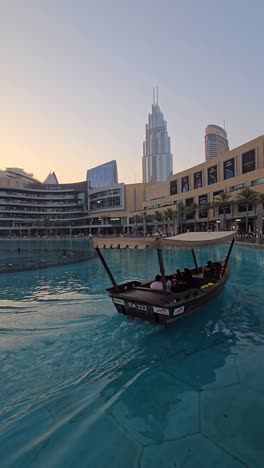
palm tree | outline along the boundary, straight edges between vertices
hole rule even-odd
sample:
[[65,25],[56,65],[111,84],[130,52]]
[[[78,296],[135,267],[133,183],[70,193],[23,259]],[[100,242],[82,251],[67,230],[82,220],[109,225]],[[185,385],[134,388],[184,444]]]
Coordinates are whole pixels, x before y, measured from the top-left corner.
[[172,208],[172,212],[173,228],[173,235],[177,234],[177,227],[178,213],[177,209],[173,210]]
[[163,214],[162,211],[156,210],[155,213],[155,219],[159,222],[160,220],[161,222],[163,218]]
[[199,213],[205,213],[207,214],[206,219],[207,217],[207,229],[208,231],[209,219],[209,215],[210,211],[213,207],[213,204],[209,202],[207,202],[199,206]]
[[246,233],[248,233],[248,217],[249,209],[250,205],[251,205],[255,206],[257,202],[258,196],[258,192],[248,187],[245,187],[245,188],[241,190],[239,194],[237,196],[237,203],[240,205],[245,205],[246,207]]
[[175,212],[176,211],[171,208],[169,208],[164,211],[164,217],[166,221],[167,219],[167,235],[171,234],[170,233],[170,228],[171,220],[173,220],[174,214]]
[[155,217],[156,231],[158,231],[158,223],[163,220],[163,212],[158,210],[156,210],[155,213]]
[[140,223],[142,221],[142,217],[138,214],[137,214],[133,217],[135,225],[134,227],[135,233],[135,235],[137,231],[137,227],[138,223]]
[[141,212],[141,216],[143,220],[143,233],[145,237],[146,234],[146,225],[147,213],[144,211],[142,214]]
[[45,230],[45,235],[47,235],[48,229],[49,227],[50,231],[51,234],[51,230],[52,222],[49,217],[50,216],[45,215],[44,217],[40,218],[40,226],[44,228]]
[[185,206],[182,201],[178,203],[177,202],[176,209],[176,214],[178,223],[180,226],[180,232],[182,233],[183,230],[182,225],[183,219],[185,212]]
[[261,234],[262,236],[263,226],[263,212],[264,198],[264,194],[263,193],[259,194],[258,195],[257,201],[258,205],[258,218],[257,216],[258,222],[258,226],[257,230],[262,233]]
[[223,231],[227,230],[226,229],[226,213],[229,206],[230,208],[231,202],[231,194],[228,192],[222,192],[222,193],[215,197],[213,205],[219,207],[217,208],[222,208],[223,212]]
[[185,215],[193,218],[194,228],[194,233],[196,230],[196,226],[197,214],[199,210],[199,205],[197,203],[193,202],[190,206],[186,206],[185,209]]

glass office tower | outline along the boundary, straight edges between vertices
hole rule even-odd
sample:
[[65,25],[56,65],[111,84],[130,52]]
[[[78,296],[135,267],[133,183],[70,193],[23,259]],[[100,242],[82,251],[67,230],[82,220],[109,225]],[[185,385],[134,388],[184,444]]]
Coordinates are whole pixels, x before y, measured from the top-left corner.
[[87,171],[88,190],[90,190],[101,187],[110,186],[118,183],[117,165],[115,160],[110,161],[99,166],[93,168]]

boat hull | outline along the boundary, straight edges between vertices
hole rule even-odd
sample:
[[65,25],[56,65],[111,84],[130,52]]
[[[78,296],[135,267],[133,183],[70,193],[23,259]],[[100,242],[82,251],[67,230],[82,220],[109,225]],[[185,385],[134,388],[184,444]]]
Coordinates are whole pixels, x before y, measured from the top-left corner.
[[138,282],[119,285],[120,291],[118,291],[114,288],[109,288],[109,294],[118,312],[129,317],[136,318],[146,321],[163,324],[174,322],[191,314],[212,301],[221,293],[229,276],[229,270],[226,269],[224,276],[215,283],[203,288],[191,288],[180,293],[170,293],[166,294],[160,291],[155,291],[142,287]]

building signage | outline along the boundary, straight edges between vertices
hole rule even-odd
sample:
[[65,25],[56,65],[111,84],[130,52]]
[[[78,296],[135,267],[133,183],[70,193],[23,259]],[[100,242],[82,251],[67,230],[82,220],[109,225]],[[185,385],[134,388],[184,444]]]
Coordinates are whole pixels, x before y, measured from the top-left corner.
[[217,183],[217,165],[215,165],[209,168],[208,169],[208,185],[210,185],[216,183]]
[[[202,205],[208,204],[207,203],[207,194],[199,196],[199,207],[202,207]],[[206,209],[204,210],[201,208],[200,209],[199,214],[199,218],[207,218],[207,211]]]
[[177,180],[174,180],[170,182],[170,195],[176,195],[177,193]]
[[182,185],[182,192],[188,192],[190,190],[189,185],[189,176],[184,176],[186,177],[182,177],[181,181]]
[[57,185],[47,185],[46,183],[45,188],[47,190],[61,190],[62,188],[61,186]]
[[226,180],[234,177],[235,175],[235,163],[234,158],[224,161],[223,165],[224,175],[224,179]]
[[230,191],[234,191],[242,189],[245,185],[243,182],[238,184],[237,184],[233,186],[231,186]]
[[242,172],[243,174],[255,170],[256,166],[255,157],[256,156],[255,153],[256,153],[255,149],[253,149],[242,154]]
[[194,173],[194,189],[197,189],[202,187],[202,171],[197,171],[199,172]]

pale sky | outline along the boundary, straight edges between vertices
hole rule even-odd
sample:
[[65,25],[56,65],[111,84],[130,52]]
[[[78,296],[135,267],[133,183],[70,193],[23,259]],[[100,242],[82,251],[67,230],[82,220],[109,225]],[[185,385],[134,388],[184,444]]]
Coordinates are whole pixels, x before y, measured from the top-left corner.
[[148,114],[151,110],[153,86],[159,86],[159,104],[166,120],[171,139],[175,173],[204,161],[204,129],[210,122],[222,126],[224,119],[231,149],[263,133],[264,75],[263,46],[264,42],[264,2],[260,0],[129,0],[0,0],[0,168],[21,167],[43,181],[50,171],[55,171],[60,183],[85,180],[87,169],[114,159],[118,162],[119,182],[142,182],[142,146]]

